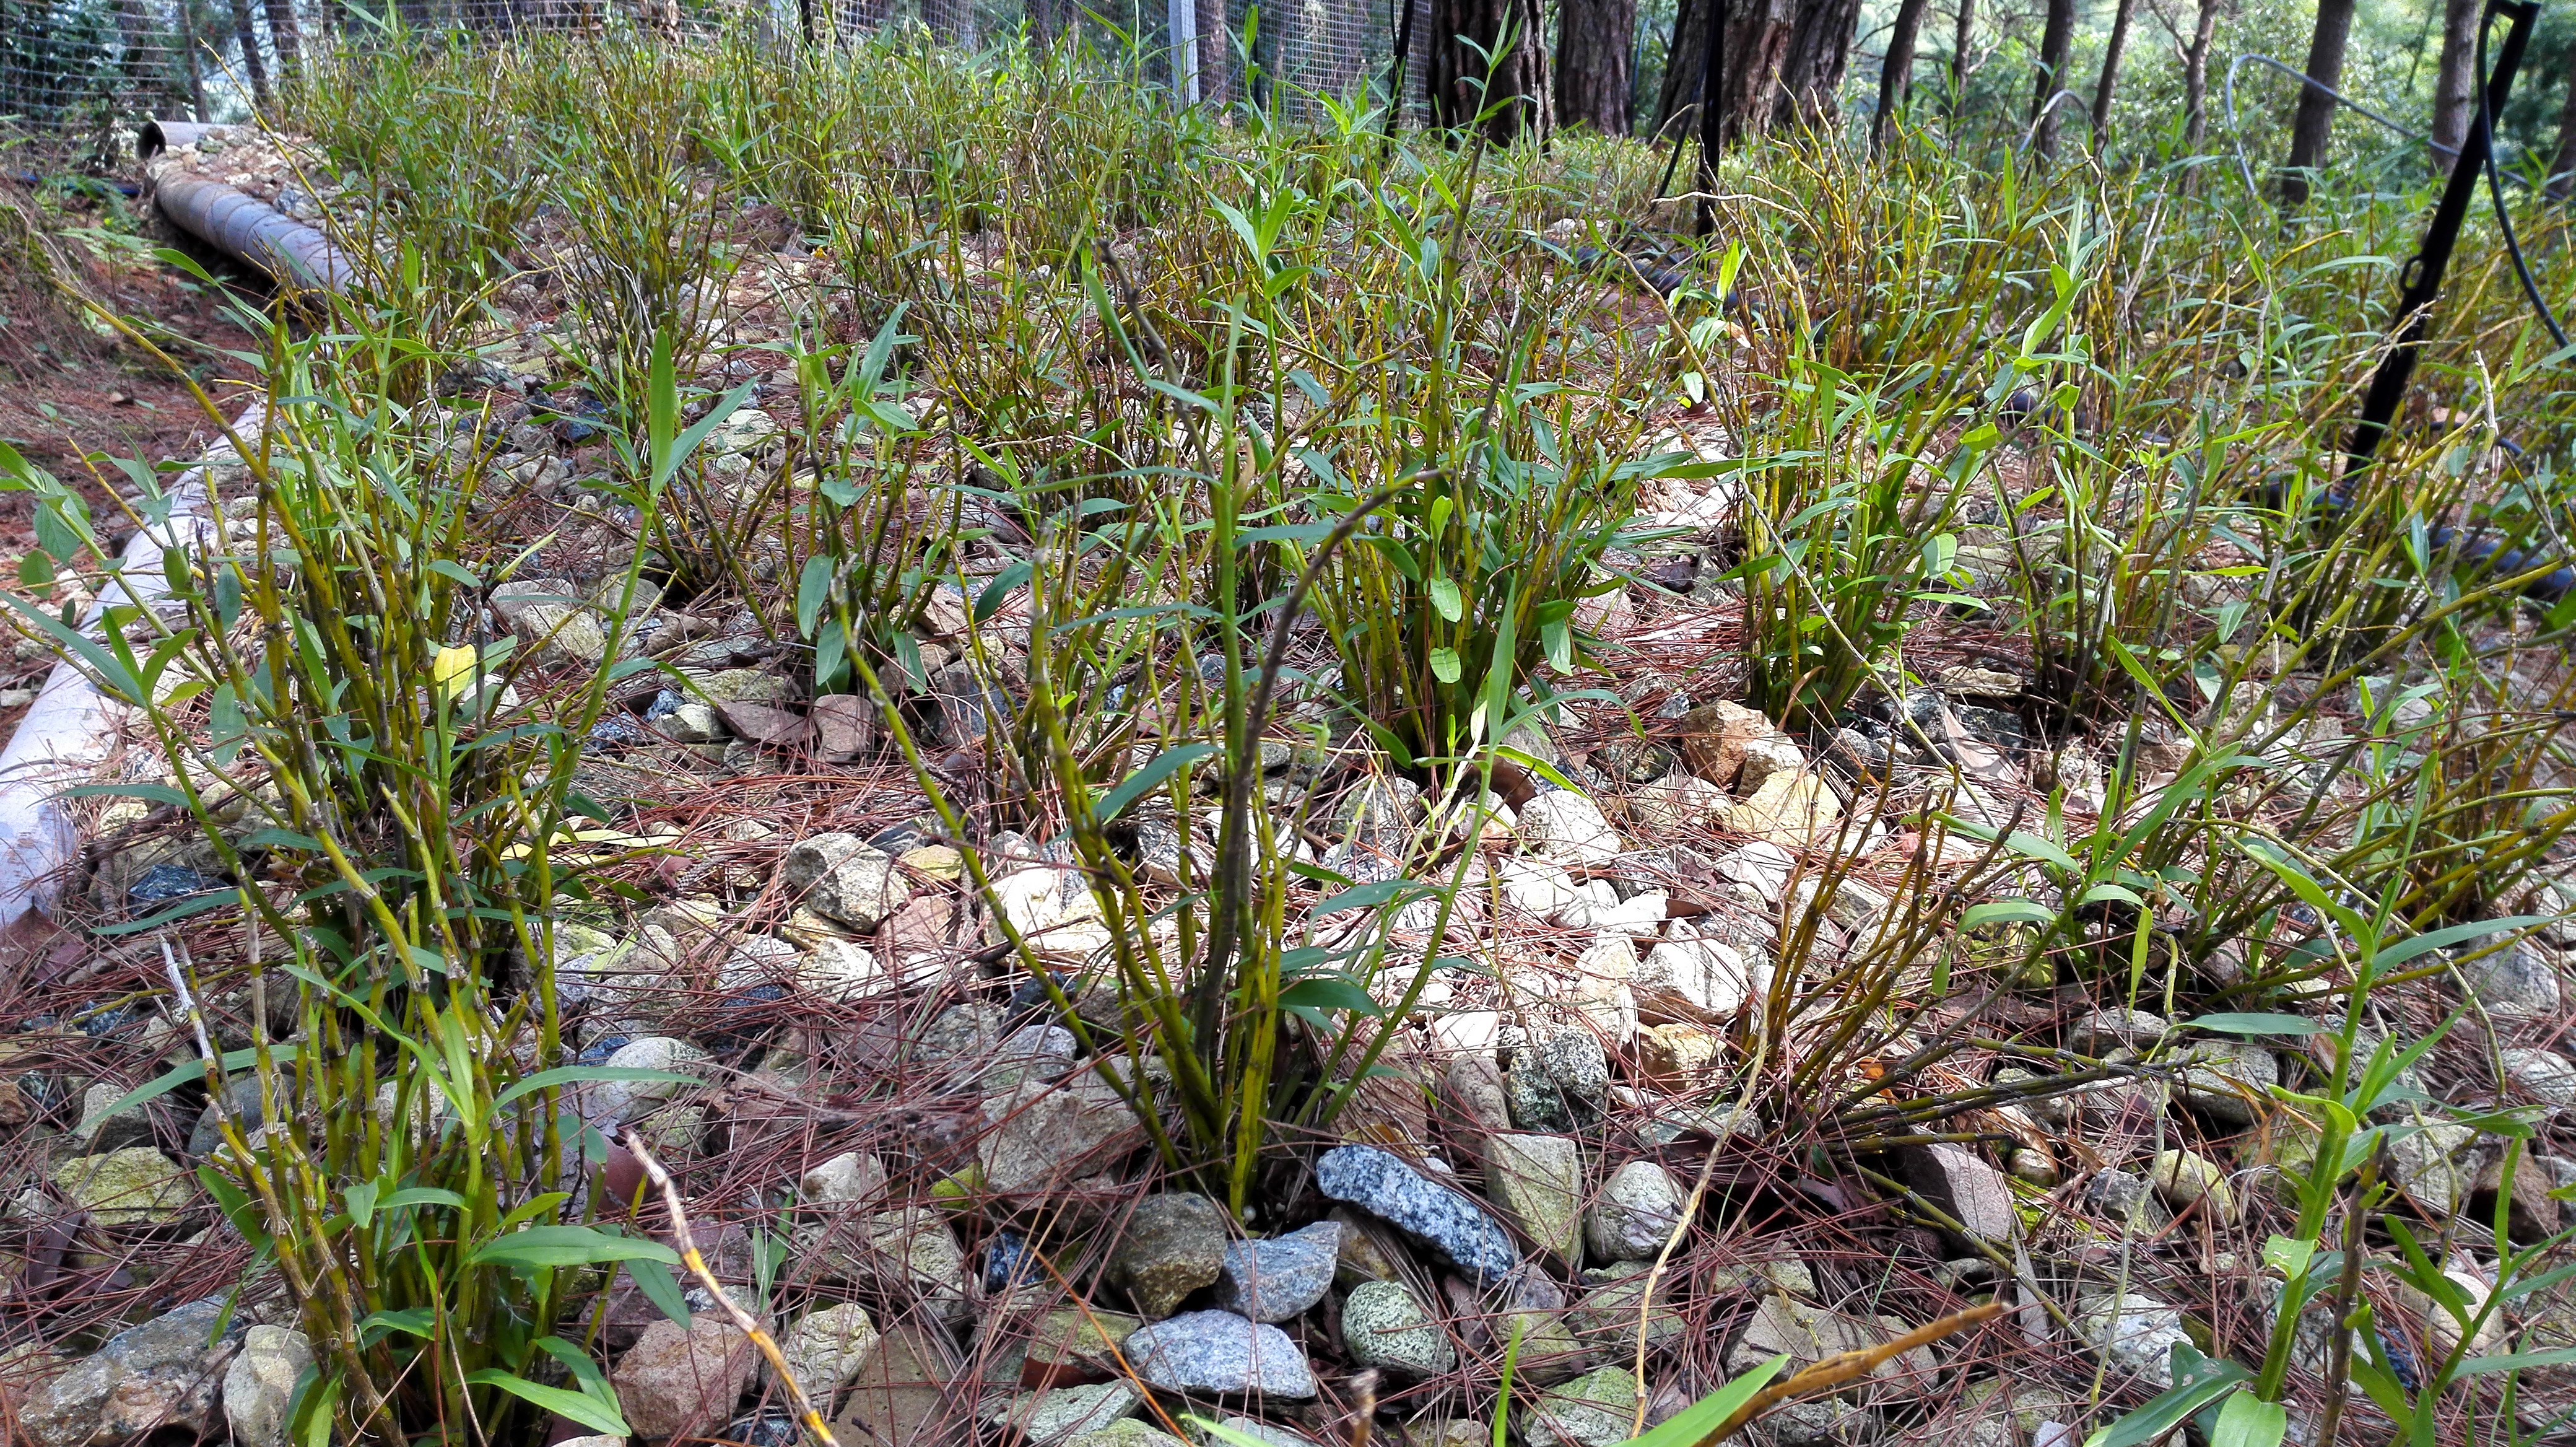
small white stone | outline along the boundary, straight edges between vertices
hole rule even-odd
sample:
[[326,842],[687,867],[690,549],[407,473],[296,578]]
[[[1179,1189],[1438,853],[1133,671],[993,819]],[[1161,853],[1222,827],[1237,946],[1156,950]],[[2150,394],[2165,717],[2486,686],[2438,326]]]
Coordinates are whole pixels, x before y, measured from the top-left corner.
[[884,1198],[888,1187],[888,1176],[881,1162],[872,1154],[853,1151],[832,1158],[808,1171],[799,1181],[798,1198],[804,1205],[872,1204]]
[[1539,794],[1520,807],[1517,828],[1534,852],[1566,864],[1601,864],[1616,859],[1623,845],[1597,804],[1582,794],[1560,790]]
[[284,1447],[288,1440],[286,1415],[296,1380],[315,1360],[309,1341],[302,1332],[268,1325],[250,1326],[240,1351],[225,1373],[222,1389],[224,1411],[237,1447]]

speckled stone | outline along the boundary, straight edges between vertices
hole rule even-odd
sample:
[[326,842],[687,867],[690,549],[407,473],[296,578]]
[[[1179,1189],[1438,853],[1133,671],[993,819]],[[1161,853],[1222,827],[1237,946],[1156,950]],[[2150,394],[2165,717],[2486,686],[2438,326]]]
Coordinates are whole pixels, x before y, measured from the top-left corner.
[[1440,1259],[1487,1280],[1502,1278],[1517,1264],[1517,1253],[1506,1230],[1472,1199],[1456,1189],[1435,1182],[1391,1152],[1373,1145],[1344,1145],[1324,1154],[1316,1166],[1316,1187],[1326,1197],[1362,1208],[1424,1242]]
[[1123,1349],[1143,1382],[1164,1391],[1221,1395],[1251,1393],[1267,1397],[1301,1399],[1314,1397],[1318,1388],[1309,1362],[1293,1341],[1281,1329],[1224,1311],[1195,1311],[1145,1326],[1130,1336]]
[[1278,1238],[1230,1243],[1225,1250],[1222,1272],[1215,1286],[1214,1303],[1258,1321],[1275,1323],[1293,1319],[1320,1301],[1332,1284],[1343,1227],[1327,1219]]
[[1110,1275],[1125,1287],[1142,1315],[1150,1320],[1170,1316],[1191,1293],[1218,1281],[1229,1254],[1224,1212],[1206,1197],[1188,1193],[1170,1193],[1151,1196],[1136,1207],[1110,1260]]
[[1344,1302],[1340,1325],[1344,1344],[1356,1364],[1414,1378],[1437,1376],[1453,1369],[1457,1360],[1453,1343],[1407,1287],[1396,1281],[1371,1281],[1354,1288]]

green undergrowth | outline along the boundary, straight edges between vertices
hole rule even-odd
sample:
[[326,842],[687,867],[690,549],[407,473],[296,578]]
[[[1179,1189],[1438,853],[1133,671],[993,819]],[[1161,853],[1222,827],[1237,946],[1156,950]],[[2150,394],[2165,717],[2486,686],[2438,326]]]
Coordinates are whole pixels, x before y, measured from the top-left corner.
[[[1930,780],[1854,760],[1844,793],[1906,827],[1911,851],[1862,864],[1863,818],[1809,860],[1774,989],[1741,1025],[1740,1107],[1837,1160],[1870,1162],[1992,1097],[1914,1085],[1994,1025],[1930,1010],[1969,985],[2085,980],[2124,1002],[2253,1022],[2338,1011],[2343,1054],[2330,1090],[2282,1101],[2325,1133],[2280,1264],[2299,1301],[2343,1289],[2331,1226],[2382,1208],[2369,1119],[2390,1081],[2355,1033],[2373,996],[2451,968],[2425,941],[2490,949],[2551,915],[2576,793],[2566,761],[2568,605],[2524,595],[2559,555],[2568,390],[2483,218],[2463,244],[2406,425],[2348,490],[2335,462],[2424,198],[2329,188],[2291,217],[2197,169],[2035,168],[1997,137],[1907,131],[1878,159],[1810,138],[1727,157],[1718,227],[1663,296],[1598,253],[1677,243],[1649,148],[1572,136],[1545,152],[1385,130],[1365,104],[1312,123],[1173,110],[1127,67],[1091,54],[952,56],[902,38],[824,54],[775,50],[744,34],[689,48],[555,37],[475,49],[405,41],[310,64],[276,115],[355,182],[341,228],[368,274],[320,317],[279,313],[253,366],[277,407],[222,490],[223,529],[164,570],[165,607],[112,610],[103,634],[29,603],[22,619],[140,711],[182,806],[241,885],[188,906],[231,910],[293,982],[294,1031],[203,1062],[217,1099],[247,1072],[261,1100],[204,1178],[285,1279],[323,1360],[299,1420],[348,1440],[538,1440],[546,1414],[618,1422],[584,1315],[608,1266],[675,1297],[667,1249],[605,1225],[584,1164],[606,1154],[560,1099],[598,1071],[569,1064],[550,975],[557,916],[613,892],[555,847],[605,812],[575,786],[581,743],[645,663],[548,677],[480,621],[480,603],[550,539],[482,531],[494,421],[439,385],[525,323],[512,297],[549,293],[557,394],[583,394],[618,444],[597,494],[633,539],[607,591],[611,659],[639,588],[739,600],[818,693],[864,694],[988,900],[1002,887],[979,842],[1015,828],[1082,871],[1104,944],[1078,979],[1012,928],[1001,944],[1077,1026],[1164,1163],[1245,1213],[1381,1068],[1433,978],[1476,963],[1454,944],[1502,792],[1563,780],[1524,731],[1581,709],[1641,728],[1612,687],[1638,670],[1605,620],[1613,595],[1728,616],[1737,640],[1694,685],[1743,697],[1824,753],[1865,713],[1934,744],[1908,706],[1934,644],[2028,660],[2038,757],[2092,737],[2114,766],[2017,790],[1954,738]],[[1306,800],[1264,800],[1263,743],[1355,756],[1426,786],[1432,816],[1368,879],[1317,862]],[[968,611],[962,667],[1015,702],[983,711],[982,777],[920,734],[923,621],[943,601]],[[7,457],[45,519],[28,585],[111,567],[104,531],[77,494]],[[1729,502],[1721,570],[1682,603],[1641,570],[1690,543],[1654,517],[1682,493]],[[789,444],[751,476],[720,477],[697,445],[779,370]],[[2260,1371],[2195,1376],[2189,1403],[2258,1434],[2284,1396],[2279,1340]],[[2348,1371],[2392,1421],[2418,1422],[2445,1382],[2503,1370],[2456,1355],[2416,1398],[2366,1353]],[[1837,889],[1867,873],[1891,900],[1846,950],[1816,945]],[[774,334],[749,334],[735,286],[800,265]],[[2548,295],[2576,281],[2560,216],[2524,227]],[[2365,1245],[2439,1296],[2402,1226]],[[2478,562],[2445,527],[2527,549],[2520,569]],[[487,701],[517,685],[544,706],[504,720]],[[1154,872],[1136,842],[1151,825],[1175,842]]]

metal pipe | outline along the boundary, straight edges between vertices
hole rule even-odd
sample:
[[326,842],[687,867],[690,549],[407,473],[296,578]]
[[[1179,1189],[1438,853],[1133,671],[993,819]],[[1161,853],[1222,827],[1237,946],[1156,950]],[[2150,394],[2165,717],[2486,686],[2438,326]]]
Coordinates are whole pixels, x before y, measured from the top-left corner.
[[[238,262],[268,274],[279,286],[345,292],[357,275],[349,258],[325,233],[229,185],[186,174],[157,175],[149,173],[154,204],[175,225]],[[147,122],[138,134],[137,150],[147,161],[168,149],[189,145],[232,128],[198,123],[159,120]]]
[[138,132],[136,146],[139,161],[148,162],[164,150],[185,146],[191,146],[208,136],[230,131],[235,128],[228,124],[173,120],[147,119]]
[[171,222],[235,260],[268,273],[281,286],[344,292],[356,276],[347,256],[324,233],[228,185],[181,174],[160,180],[153,188],[154,203]]
[[[108,756],[131,710],[103,693],[69,660],[57,662],[34,703],[0,753],[0,931],[7,931],[39,910],[52,914],[62,878],[78,856],[78,827],[65,804],[65,791],[88,781]],[[182,174],[150,177],[153,200],[173,223],[236,259],[270,274],[281,286],[344,290],[355,275],[345,255],[320,232],[229,186]],[[111,605],[156,606],[167,592],[164,553],[200,547],[212,538],[211,469],[231,456],[226,444],[173,483],[165,522],[144,527],[126,544],[119,569],[101,590],[86,619],[94,631]],[[153,121],[138,136],[138,151],[146,160],[229,128],[193,122]],[[266,403],[254,401],[233,428],[248,441],[266,424]]]

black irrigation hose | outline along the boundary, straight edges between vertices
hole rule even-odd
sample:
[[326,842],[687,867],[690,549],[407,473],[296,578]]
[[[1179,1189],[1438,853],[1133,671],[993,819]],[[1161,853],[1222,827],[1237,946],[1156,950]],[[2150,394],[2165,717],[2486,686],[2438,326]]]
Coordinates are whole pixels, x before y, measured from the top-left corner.
[[[2500,231],[2521,285],[2538,318],[2562,350],[2570,340],[2541,294],[2522,250],[2501,191],[2501,180],[2494,157],[2495,118],[2488,104],[2487,87],[2492,79],[2487,57],[2487,43],[2494,13],[2491,9],[2481,16],[2476,62],[2480,108],[2491,140],[2482,165]],[[2235,82],[2238,71],[2247,63],[2259,63],[2285,74],[2404,139],[2424,144],[2432,151],[2457,158],[2461,148],[2442,144],[2393,120],[2296,68],[2267,54],[2248,53],[2235,56],[2224,80],[2224,100],[2233,150],[2248,192],[2260,196],[2243,151],[2243,140],[2235,103]]]
[[[2456,238],[2478,179],[2486,179],[2502,216],[2501,194],[2493,164],[2493,117],[2510,91],[2538,5],[2531,0],[2490,0],[2481,19],[2478,55],[2480,107],[2460,156],[2476,168],[2464,174],[2455,167],[2417,254],[2409,261],[2391,349],[2374,372],[2363,410],[2346,450],[2344,474],[2321,496],[2322,511],[2339,515],[2351,509],[2360,477],[2370,466],[2404,396]],[[2491,534],[2438,524],[2424,529],[2431,548],[2509,575],[2549,565],[2549,556],[2535,550],[2511,546]],[[2561,565],[2523,584],[2524,594],[2556,603],[2576,588],[2576,565]],[[2486,34],[2498,9],[2514,18],[2504,46],[2500,71],[2491,72],[2486,60]],[[2525,273],[2527,293],[2555,334],[2557,329]]]
[[9,172],[9,179],[19,185],[35,188],[54,182],[60,182],[74,189],[89,191],[111,191],[130,199],[140,196],[142,188],[139,184],[82,175],[64,175],[49,177],[30,172]]
[[2477,46],[2477,77],[2482,121],[2490,138],[2482,164],[2499,230],[2522,288],[2533,309],[2560,349],[2568,347],[2570,340],[2540,292],[2523,253],[2509,215],[2495,161],[2495,121],[2488,89],[2491,80],[2487,56],[2487,42],[2493,16],[2492,8],[2482,15]]

